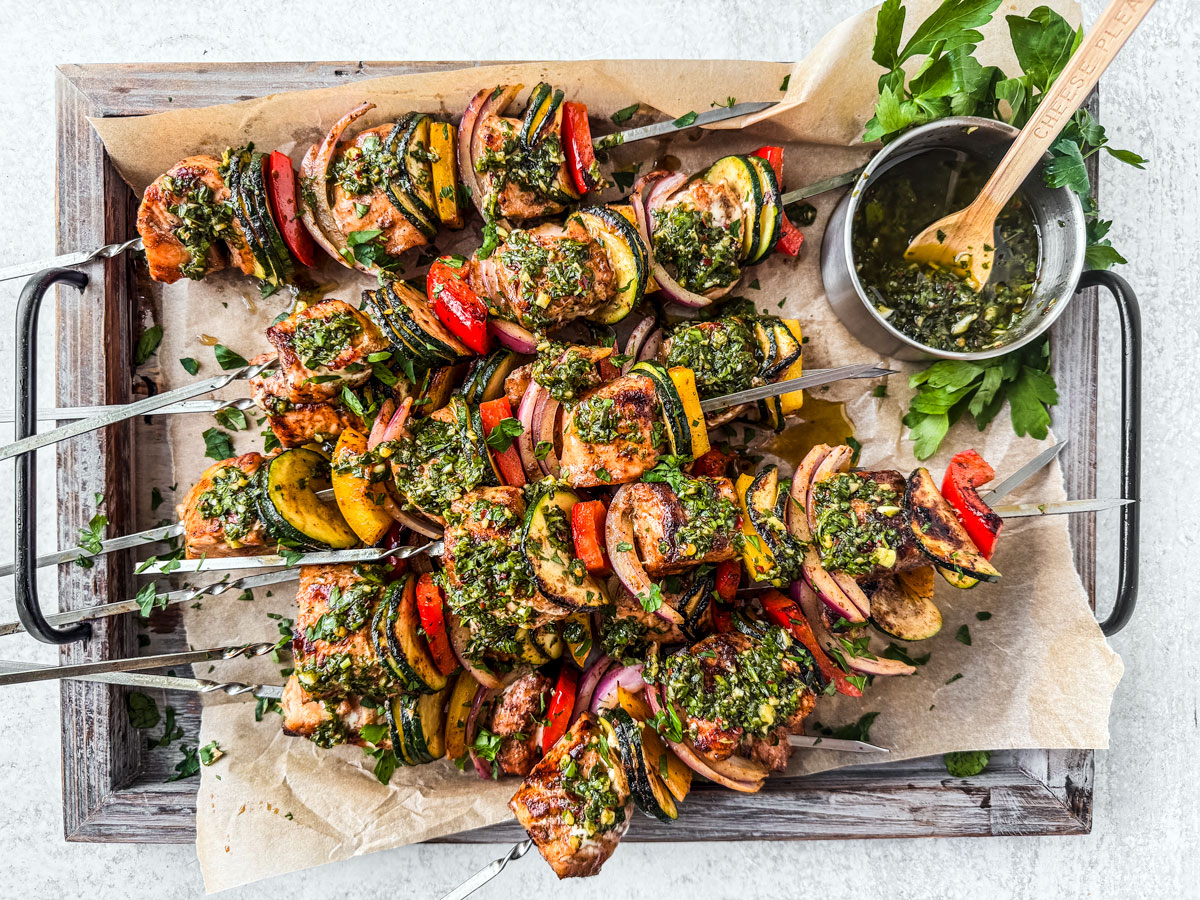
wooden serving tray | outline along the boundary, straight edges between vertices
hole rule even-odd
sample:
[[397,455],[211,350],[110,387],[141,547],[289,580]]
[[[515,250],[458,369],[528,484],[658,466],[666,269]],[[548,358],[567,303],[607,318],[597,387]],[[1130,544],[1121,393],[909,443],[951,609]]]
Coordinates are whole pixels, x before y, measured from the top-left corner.
[[[771,778],[761,793],[747,796],[699,782],[679,820],[668,827],[639,816],[627,841],[741,840],[1089,833],[1092,819],[1093,751],[1025,750],[997,754],[985,772],[972,780],[950,778],[939,758],[838,770],[803,778]],[[275,92],[321,88],[372,77],[462,68],[471,62],[388,63],[328,62],[184,65],[65,65],[57,69],[57,246],[60,253],[126,240],[133,235],[137,199],[115,170],[86,117],[136,115],[243,100]],[[165,782],[172,765],[164,754],[146,754],[144,735],[129,726],[122,688],[63,681],[61,691],[65,837],[69,841],[185,843],[195,840],[196,781]],[[57,297],[56,389],[58,406],[125,403],[134,398],[132,354],[145,306],[128,261],[121,259],[90,265],[86,291],[62,290]],[[1062,457],[1069,497],[1095,496],[1097,306],[1094,289],[1072,303],[1055,328],[1054,373],[1061,398],[1054,415],[1057,435],[1071,440]],[[107,514],[118,535],[134,530],[130,490],[137,461],[130,422],[57,445],[58,546],[72,546],[94,511],[93,494],[105,494]],[[59,567],[60,608],[71,609],[134,595],[131,553],[108,555],[93,568]],[[131,656],[139,652],[133,616],[97,620],[91,641],[62,648],[63,663]],[[1074,516],[1070,524],[1076,566],[1094,607],[1095,535],[1093,516]],[[199,729],[200,697],[177,693],[170,699],[193,746]],[[524,837],[518,824],[513,822],[445,838],[452,842],[487,842]],[[184,649],[183,635],[169,609],[156,620],[155,648]]]

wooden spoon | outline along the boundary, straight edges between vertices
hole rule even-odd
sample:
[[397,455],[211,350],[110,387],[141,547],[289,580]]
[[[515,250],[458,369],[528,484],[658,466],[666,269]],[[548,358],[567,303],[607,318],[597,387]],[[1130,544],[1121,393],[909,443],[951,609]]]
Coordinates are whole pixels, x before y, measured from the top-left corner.
[[1153,5],[1156,0],[1112,0],[1040,103],[1034,115],[1020,132],[977,198],[966,208],[935,221],[911,241],[905,255],[907,259],[956,271],[978,292],[989,279],[994,258],[996,217],[1012,197],[1096,84],[1100,76]]

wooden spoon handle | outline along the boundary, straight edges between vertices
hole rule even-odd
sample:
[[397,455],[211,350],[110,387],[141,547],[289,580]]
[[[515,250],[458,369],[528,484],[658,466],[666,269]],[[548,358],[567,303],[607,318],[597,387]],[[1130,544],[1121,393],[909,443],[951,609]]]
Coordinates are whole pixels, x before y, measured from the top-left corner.
[[1023,128],[983,189],[977,201],[980,207],[986,206],[988,218],[994,218],[1011,198],[1057,137],[1070,118],[1095,86],[1100,76],[1157,0],[1112,0],[1041,101],[1035,114]]

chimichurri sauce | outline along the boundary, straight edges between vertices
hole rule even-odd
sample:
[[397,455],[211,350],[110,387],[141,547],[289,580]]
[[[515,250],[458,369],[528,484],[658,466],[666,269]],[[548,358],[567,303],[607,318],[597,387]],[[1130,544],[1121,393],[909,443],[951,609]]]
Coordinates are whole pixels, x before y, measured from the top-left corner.
[[869,186],[855,214],[852,233],[852,251],[857,275],[877,311],[896,329],[932,348],[961,352],[985,350],[1004,345],[1008,333],[1027,313],[1038,269],[1039,245],[1037,226],[1021,195],[1015,196],[997,217],[993,271],[986,285],[978,294],[960,277],[944,269],[919,264],[903,258],[909,242],[926,227],[947,214],[964,208],[975,199],[991,172],[987,165],[958,151],[931,151],[895,165]]

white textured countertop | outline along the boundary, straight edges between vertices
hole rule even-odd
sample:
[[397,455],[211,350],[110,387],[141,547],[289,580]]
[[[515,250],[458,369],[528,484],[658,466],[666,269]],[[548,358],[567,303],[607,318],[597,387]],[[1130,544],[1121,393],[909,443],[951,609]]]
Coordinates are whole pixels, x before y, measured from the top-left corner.
[[[1194,370],[1200,347],[1195,271],[1200,268],[1200,154],[1190,137],[1195,98],[1200,95],[1200,30],[1194,2],[1163,0],[1101,82],[1103,119],[1115,145],[1133,149],[1152,160],[1145,173],[1102,161],[1102,203],[1114,243],[1132,262],[1118,269],[1140,294],[1145,331],[1142,565],[1140,603],[1132,624],[1112,642],[1127,665],[1112,711],[1112,750],[1097,753],[1093,834],[1085,837],[961,840],[625,845],[600,877],[569,886],[574,898],[640,896],[891,898],[1200,897],[1200,763],[1195,570],[1200,507],[1185,466],[1200,463]],[[590,57],[800,58],[838,20],[870,5],[862,0],[769,4],[730,0],[654,2],[417,2],[350,7],[346,4],[155,3],[139,0],[102,4],[0,1],[5,50],[0,59],[0,116],[8,134],[0,149],[0,263],[52,253],[54,160],[53,65],[61,62],[230,61],[329,59],[546,58],[573,52],[544,42],[559,35],[586,35],[570,47]],[[0,736],[0,897],[105,899],[198,897],[204,891],[192,847],[70,844],[63,842],[56,686],[18,688]],[[295,895],[328,898],[432,898],[499,853],[501,847],[421,846],[380,853],[231,892],[227,896]],[[1116,495],[1119,339],[1108,310],[1102,339],[1100,496]],[[533,858],[514,864],[484,897],[566,895],[548,868]],[[1116,513],[1100,515],[1100,604],[1114,591]],[[0,557],[11,557],[12,463],[4,462],[0,475]],[[10,637],[0,656],[52,661],[53,649]],[[11,390],[13,334],[9,324],[0,330],[0,384]],[[13,615],[11,579],[0,581],[0,619]],[[19,283],[0,284],[4,304],[14,310]],[[1102,0],[1083,0],[1089,22],[1101,11]],[[43,345],[49,348],[51,316],[45,316]],[[45,521],[42,541],[54,540]]]

